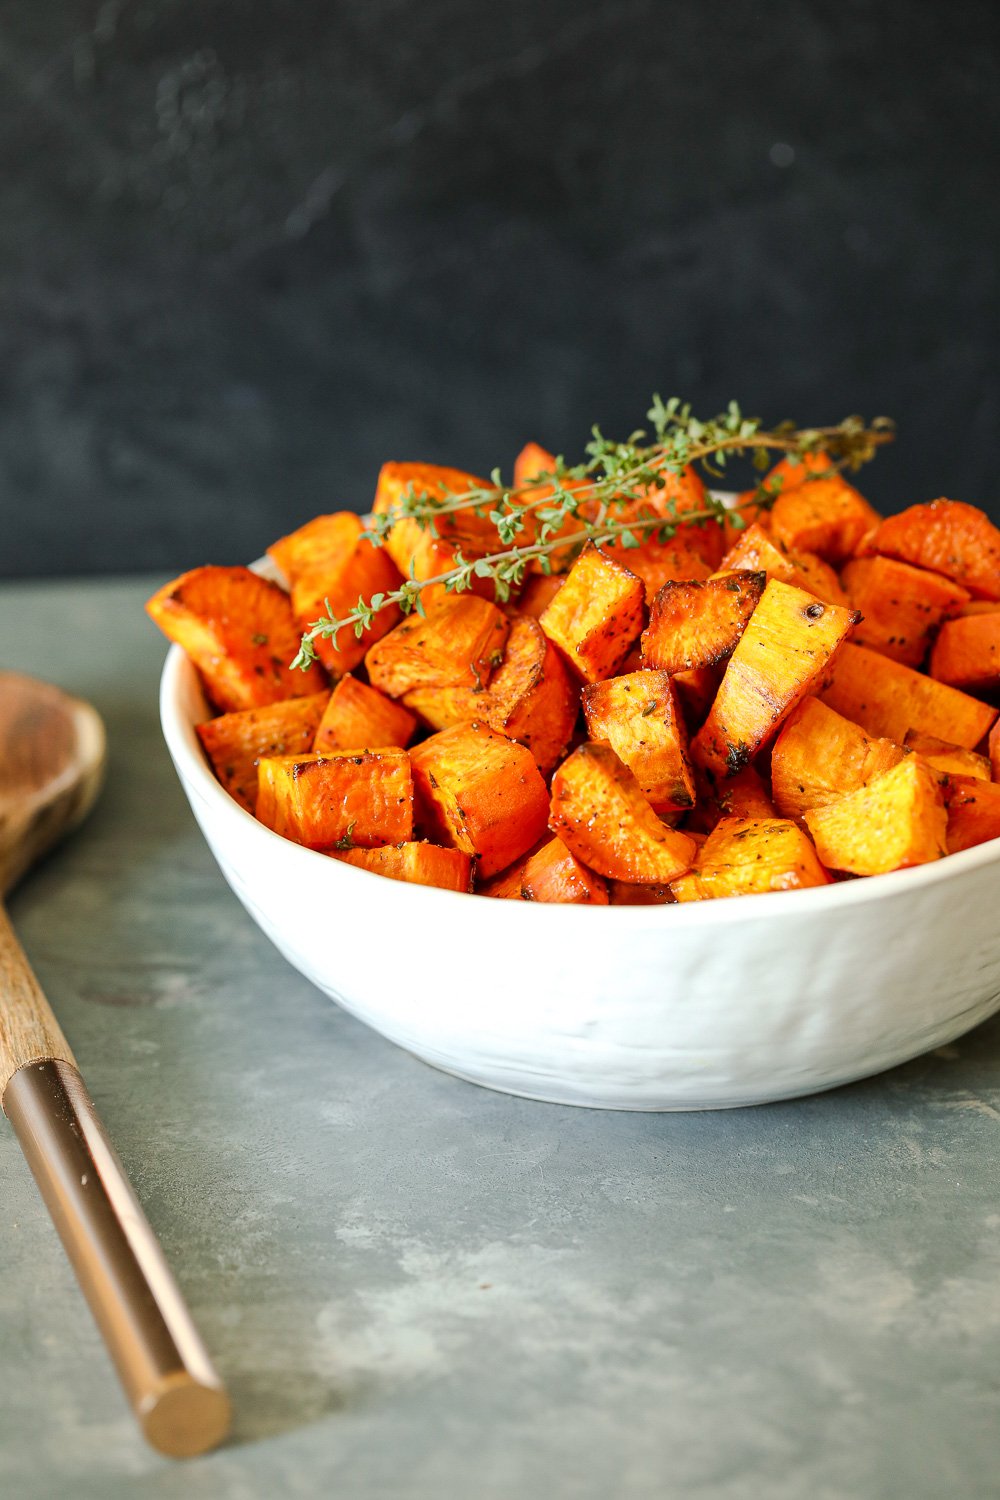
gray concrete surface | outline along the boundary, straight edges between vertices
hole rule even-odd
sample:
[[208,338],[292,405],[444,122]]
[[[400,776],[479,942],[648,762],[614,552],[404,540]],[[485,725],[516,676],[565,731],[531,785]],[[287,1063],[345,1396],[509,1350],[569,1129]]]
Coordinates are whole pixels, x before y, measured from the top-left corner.
[[[163,646],[139,609],[151,582],[6,587],[0,594],[0,665],[35,671],[94,699],[112,735],[110,785],[90,824],[15,895],[12,915],[69,1034],[94,1095],[237,1400],[236,1435],[224,1451],[178,1469],[143,1448],[10,1131],[0,1126],[0,1494],[13,1500],[114,1500],[135,1495],[193,1500],[396,1500],[611,1500],[984,1500],[997,1494],[1000,1453],[1000,1022],[889,1075],[819,1098],[747,1112],[663,1117],[575,1111],[497,1096],[430,1071],[340,1012],[286,966],[224,887],[177,788],[155,725],[156,679]],[[373,920],[372,963],[400,962]],[[511,984],[530,982],[512,954],[483,956],[511,964]],[[339,932],[331,912],[330,942],[367,940]]]

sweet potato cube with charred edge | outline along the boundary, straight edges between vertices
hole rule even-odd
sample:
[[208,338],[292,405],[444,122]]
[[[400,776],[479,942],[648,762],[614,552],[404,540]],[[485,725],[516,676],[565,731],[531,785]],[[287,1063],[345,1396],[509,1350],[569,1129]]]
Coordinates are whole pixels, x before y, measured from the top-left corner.
[[287,594],[280,588],[244,567],[206,566],[189,571],[158,590],[146,604],[148,614],[168,638],[183,648],[199,671],[208,697],[223,712],[259,707],[293,697],[310,696],[326,686],[325,672],[316,664],[304,671],[289,667],[299,648],[300,636]]
[[[344,618],[355,609],[359,600],[394,591],[403,578],[387,551],[368,540],[361,518],[349,511],[320,516],[267,549],[289,581],[293,613],[302,632],[327,614],[327,604],[334,618]],[[345,627],[336,638],[317,637],[313,643],[317,656],[331,674],[338,677],[360,663],[370,645],[387,633],[402,618],[398,604],[386,604],[358,638],[353,627]]]
[[[402,574],[422,582],[452,570],[456,565],[456,555],[459,550],[467,562],[495,550],[496,532],[488,518],[468,509],[442,513],[435,521],[436,535],[412,517],[401,517],[391,528],[386,543],[386,550]],[[377,515],[397,510],[410,492],[419,497],[441,500],[487,486],[488,482],[461,470],[432,464],[390,462],[383,465],[379,475],[373,507]],[[472,581],[472,593],[491,599],[495,596],[492,578],[477,578]],[[428,609],[447,595],[443,585],[433,585],[423,591],[424,604]]]
[[947,776],[943,788],[947,814],[947,850],[950,855],[1000,837],[1000,786],[993,782],[965,776]]
[[800,700],[814,689],[856,620],[851,612],[822,602],[803,591],[771,579],[733,653],[710,713],[692,746],[693,759],[718,780],[736,773],[752,760]]
[[564,753],[573,734],[578,712],[578,691],[559,654],[536,620],[525,617],[513,617],[503,657],[489,685],[487,719],[491,727],[524,745],[530,750],[543,774],[548,774]]
[[702,667],[719,665],[728,659],[762,596],[766,583],[766,574],[743,572],[729,574],[702,582],[670,582],[659,591],[653,604],[650,621],[641,638],[643,664],[648,667],[661,669],[672,674]]
[[768,581],[774,580],[804,589],[823,601],[845,607],[848,601],[834,570],[820,558],[812,554],[789,555],[775,543],[759,523],[754,523],[741,534],[725,556],[715,577],[736,571],[765,572]]
[[771,755],[772,795],[780,816],[800,820],[809,809],[830,804],[868,784],[903,760],[904,750],[892,740],[871,737],[858,725],[846,719],[813,697],[807,697],[791,712],[775,743]]
[[222,715],[196,727],[198,737],[220,783],[248,812],[255,812],[258,788],[258,760],[262,757],[300,754],[310,751],[330,695],[323,692],[303,698],[294,698],[261,707]]
[[421,821],[435,841],[455,847],[475,857],[479,874],[485,879],[513,862],[545,833],[549,795],[530,751],[481,724],[460,725],[430,737],[410,753]]
[[552,838],[517,862],[513,867],[479,887],[481,895],[548,903],[575,904],[609,904],[608,887],[604,880],[580,862],[559,838]]
[[637,883],[665,884],[681,874],[693,864],[696,845],[691,838],[666,826],[653,812],[635,777],[606,742],[586,742],[561,764],[552,779],[552,796],[549,826],[583,863],[607,878]]
[[644,623],[645,595],[642,581],[600,548],[588,545],[574,563],[562,587],[540,618],[541,627],[584,680],[592,682],[614,675],[640,634]]
[[389,696],[397,699],[416,689],[458,687],[484,690],[501,660],[509,629],[509,620],[495,604],[468,593],[449,595],[428,609],[427,616],[412,615],[369,650],[365,663],[371,684]]
[[835,475],[824,479],[808,479],[796,486],[782,488],[771,510],[771,535],[790,553],[813,552],[828,563],[838,567],[854,554],[859,544],[883,519],[860,493],[841,476]]
[[803,817],[822,863],[829,869],[866,877],[937,860],[946,854],[946,814],[942,790],[935,772],[917,755],[910,755],[882,776],[837,801],[807,811]]
[[341,678],[333,690],[317,729],[312,749],[319,754],[338,749],[378,749],[391,747],[404,748],[416,729],[416,717],[404,707],[394,702],[376,689],[348,674]]
[[838,654],[818,695],[825,704],[874,735],[902,742],[910,728],[942,738],[966,748],[974,748],[985,736],[997,716],[997,711],[952,687],[921,674],[881,654],[848,641]]
[[944,575],[966,588],[974,597],[1000,601],[1000,531],[982,510],[962,502],[939,498],[931,503],[915,505],[883,521],[867,541],[865,550],[883,554]]
[[393,880],[436,887],[461,892],[470,892],[472,887],[472,862],[469,855],[456,849],[443,847],[420,841],[367,849],[358,848],[344,852],[331,852],[332,858]]
[[793,821],[778,818],[750,819],[727,817],[718,823],[699,852],[695,874],[705,896],[711,899],[821,886],[830,881],[809,838]]
[[642,791],[656,812],[666,812],[691,808],[696,800],[694,778],[687,754],[687,733],[669,674],[664,671],[642,670],[586,686],[581,697],[590,740],[607,742],[635,776]]
[[372,847],[411,840],[413,827],[414,793],[408,754],[403,750],[387,749],[376,751],[337,751],[322,757],[314,754],[260,759],[257,818],[276,833],[319,851],[337,847]]
[[935,736],[912,730],[907,733],[904,743],[905,748],[921,755],[934,770],[943,775],[980,779],[988,782],[991,778],[991,767],[988,757],[958,746]]
[[1000,689],[1000,613],[977,615],[945,622],[941,627],[931,652],[929,667],[930,675],[937,680],[975,693],[994,692]]
[[855,559],[844,568],[841,578],[851,603],[863,616],[855,632],[854,641],[912,667],[917,667],[923,662],[933,632],[943,619],[958,612],[968,597],[967,591],[941,576],[891,558],[874,556]]

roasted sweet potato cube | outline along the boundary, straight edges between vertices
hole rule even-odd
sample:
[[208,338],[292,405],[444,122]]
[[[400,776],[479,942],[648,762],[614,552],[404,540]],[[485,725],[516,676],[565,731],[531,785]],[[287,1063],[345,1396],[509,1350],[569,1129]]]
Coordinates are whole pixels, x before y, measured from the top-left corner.
[[959,617],[969,617],[977,615],[1000,613],[1000,601],[983,599],[970,599],[962,605],[958,612]]
[[987,781],[991,780],[991,768],[988,756],[958,746],[935,736],[912,730],[907,733],[904,742],[905,748],[921,755],[934,770],[943,775],[979,779]]
[[673,674],[673,681],[688,729],[692,733],[702,725],[713,703],[724,672],[722,667],[701,667]]
[[1000,719],[998,719],[990,732],[988,742],[988,751],[990,759],[992,779],[1000,784]]
[[931,652],[929,667],[930,675],[937,680],[974,693],[995,692],[1000,688],[1000,613],[976,615],[947,621],[942,624]]
[[391,747],[403,748],[408,744],[416,728],[416,718],[408,709],[390,699],[377,689],[348,674],[341,678],[333,690],[317,729],[312,749],[320,754],[339,749],[377,749]]
[[902,742],[910,728],[933,735],[972,749],[985,737],[998,712],[955,688],[938,682],[867,648],[847,642],[839,652],[818,695],[830,707],[867,730],[870,734]]
[[551,838],[506,871],[479,887],[481,895],[548,903],[577,904],[609,904],[608,887],[604,880],[580,862],[559,838]]
[[736,544],[747,529],[756,524],[766,533],[770,531],[770,509],[757,498],[759,492],[755,489],[740,493],[735,502],[727,512],[723,525],[724,546],[723,559]]
[[658,477],[659,482],[646,488],[641,498],[627,504],[616,513],[616,518],[639,518],[657,515],[678,526],[671,541],[686,554],[693,552],[701,557],[710,569],[719,566],[726,546],[723,528],[714,518],[686,522],[685,516],[704,513],[709,506],[704,482],[692,465],[679,472],[662,469]]
[[735,818],[754,821],[773,820],[778,816],[773,800],[759,771],[753,766],[746,766],[734,776],[716,783],[712,800],[718,810],[720,817]]
[[799,456],[789,453],[776,462],[768,472],[763,482],[770,492],[780,494],[796,488],[816,476],[828,476],[833,467],[833,459],[825,450],[819,449]]
[[670,582],[662,588],[654,601],[649,624],[641,637],[643,664],[673,674],[698,668],[718,665],[728,660],[764,592],[767,577],[762,573],[738,572],[699,582]]
[[860,493],[839,474],[823,479],[809,478],[797,485],[783,487],[774,503],[771,514],[771,534],[790,553],[808,552],[816,554],[830,565],[839,566],[852,556],[863,538],[880,524],[881,517]]
[[692,869],[671,882],[668,887],[671,901],[676,904],[682,904],[690,902],[711,899],[711,893],[706,885],[702,881],[696,870]]
[[[435,520],[435,530],[426,529],[413,517],[400,517],[390,529],[385,548],[402,574],[420,581],[436,578],[456,567],[458,551],[467,562],[495,550],[496,532],[486,516],[477,515],[473,509],[442,512]],[[464,471],[440,465],[389,462],[383,465],[379,475],[373,509],[377,514],[397,512],[409,494],[441,500],[461,496],[488,485],[486,481]],[[472,592],[492,600],[495,595],[491,578],[473,578]],[[426,608],[448,596],[443,585],[433,585],[422,593]]]
[[468,893],[472,888],[472,862],[469,855],[456,849],[437,846],[423,840],[369,849],[358,848],[343,852],[331,852],[331,857],[390,879]]
[[555,455],[534,441],[529,441],[519,452],[514,462],[513,475],[513,484],[515,489],[520,489],[531,484],[540,475],[546,473],[550,474],[556,472],[557,460]]
[[323,692],[302,698],[294,698],[257,708],[224,714],[196,727],[198,737],[220,783],[248,812],[255,812],[258,788],[258,761],[263,756],[295,755],[310,751],[330,695]]
[[715,779],[733,775],[755,757],[800,700],[814,690],[855,622],[854,614],[837,606],[825,604],[803,591],[771,579],[739,641],[727,667],[712,709],[692,745],[693,758]]
[[936,860],[946,854],[946,815],[942,789],[935,772],[917,755],[909,755],[886,773],[837,801],[807,811],[803,817],[823,865],[832,870],[859,875],[875,875]]
[[667,812],[691,808],[695,801],[694,776],[687,756],[687,733],[671,679],[666,671],[642,670],[586,686],[581,701],[591,741],[606,741],[634,775],[654,811]]
[[430,737],[410,752],[421,820],[434,840],[460,849],[476,858],[479,875],[485,879],[510,864],[534,844],[545,832],[549,797],[542,777],[530,751],[481,724],[458,725]]
[[950,855],[1000,837],[1000,785],[977,777],[947,776],[944,782],[944,796],[947,813],[947,850]]
[[866,550],[883,554],[944,575],[966,588],[974,597],[1000,601],[1000,531],[982,510],[963,502],[939,499],[929,503],[915,505],[883,521],[866,542]]
[[779,818],[749,819],[728,816],[717,824],[700,850],[695,871],[701,891],[697,899],[716,899],[819,886],[829,884],[829,879],[809,838],[793,821]]
[[808,809],[827,805],[868,784],[904,759],[904,750],[892,740],[871,737],[858,725],[846,719],[814,697],[807,697],[791,712],[775,743],[771,755],[772,796],[780,816],[800,820]]
[[741,533],[723,559],[716,576],[738,571],[765,572],[768,581],[773,580],[801,588],[826,602],[844,607],[846,600],[839,581],[831,568],[816,556],[799,555],[791,556],[771,538],[760,523],[755,523]]
[[369,847],[409,841],[413,835],[414,791],[407,751],[385,748],[377,751],[357,750],[267,758],[259,761],[259,787],[256,814],[259,820],[278,834],[314,849]]
[[[374,545],[368,538],[361,518],[349,511],[320,516],[274,544],[267,550],[289,581],[293,613],[302,632],[330,612],[334,618],[345,618],[355,609],[359,600],[393,592],[402,581],[402,576],[386,549]],[[313,642],[318,658],[332,675],[339,676],[361,663],[369,646],[384,635],[402,618],[398,605],[389,602],[376,613],[371,624],[358,636],[353,627],[346,627],[335,637],[317,636]]]
[[294,620],[288,595],[280,588],[244,567],[205,566],[189,571],[158,590],[147,603],[146,610],[165,635],[184,649],[199,671],[207,695],[215,707],[224,712],[256,708],[292,697],[308,696],[324,689],[327,676],[317,664],[304,671],[290,668],[300,644],[300,632]]
[[498,606],[471,593],[450,594],[428,609],[426,616],[412,615],[369,650],[365,663],[371,684],[392,698],[400,698],[418,688],[471,688],[482,690],[501,661],[510,623]]
[[637,883],[666,884],[691,867],[696,845],[691,838],[666,826],[652,810],[633,774],[606,742],[587,742],[574,751],[553,774],[550,827],[582,862],[605,877]]
[[957,613],[968,598],[967,591],[941,576],[888,557],[871,556],[852,560],[843,570],[841,578],[851,604],[863,614],[853,637],[856,642],[912,667],[917,667],[924,661],[933,631],[942,620]]
[[543,774],[548,774],[565,752],[573,733],[578,713],[578,687],[569,675],[561,657],[535,619],[516,616],[512,619],[503,658],[489,683],[487,721],[491,727],[530,749]]
[[[532,483],[542,474],[556,472],[558,460],[556,456],[536,443],[530,441],[518,455],[514,464],[514,488],[518,490],[517,503],[533,506],[522,517],[522,528],[517,537],[518,545],[527,545],[538,538],[539,528],[537,514],[538,504],[555,493],[552,481],[536,484]],[[594,514],[594,506],[589,500],[591,485],[586,481],[564,479],[562,487],[566,490],[580,492],[580,514],[585,517]],[[551,542],[562,536],[570,536],[580,530],[580,520],[570,511],[558,529],[546,538]],[[558,548],[547,557],[547,567],[561,571],[571,560],[572,548]],[[549,577],[541,559],[532,559],[528,565],[528,579]],[[540,611],[526,611],[537,615]]]
[[614,675],[643,629],[645,595],[642,581],[600,548],[588,545],[574,563],[562,587],[539,619],[541,627],[583,679],[592,682]]

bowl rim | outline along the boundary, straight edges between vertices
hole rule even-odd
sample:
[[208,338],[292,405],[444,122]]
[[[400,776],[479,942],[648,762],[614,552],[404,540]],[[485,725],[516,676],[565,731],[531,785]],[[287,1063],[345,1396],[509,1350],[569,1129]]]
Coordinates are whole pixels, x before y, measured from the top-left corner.
[[[408,901],[435,907],[460,901],[466,918],[473,917],[472,899],[498,916],[498,909],[520,914],[507,918],[518,923],[591,924],[596,907],[590,904],[491,901],[477,894],[393,881],[290,841],[264,826],[222,787],[209,766],[192,721],[180,709],[185,678],[200,690],[195,668],[179,645],[170,645],[161,674],[159,704],[162,732],[184,789],[191,785],[214,815],[260,840],[262,850],[279,845],[285,858],[309,862],[314,879],[322,867],[327,881],[359,882],[358,895],[378,880],[382,899],[392,899],[384,889],[387,884],[406,891]],[[761,911],[756,900],[733,896],[675,905],[609,906],[599,920],[612,922],[625,929],[715,927],[743,921],[795,919],[842,911],[854,906],[918,892],[1000,862],[1000,839],[995,839],[928,864],[820,887],[767,893],[767,906]]]

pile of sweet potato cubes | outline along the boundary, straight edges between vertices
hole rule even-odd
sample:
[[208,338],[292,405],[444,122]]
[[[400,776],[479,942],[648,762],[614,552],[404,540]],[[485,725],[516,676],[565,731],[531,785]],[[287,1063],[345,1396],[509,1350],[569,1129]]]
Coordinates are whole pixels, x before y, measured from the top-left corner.
[[[159,590],[147,608],[164,632],[190,654],[217,714],[197,730],[222,787],[274,832],[345,862],[392,878],[486,895],[549,902],[659,904],[806,887],[918,865],[1000,836],[1000,534],[980,509],[940,499],[883,520],[822,455],[777,465],[780,491],[771,510],[744,509],[744,528],[687,522],[669,540],[587,547],[562,573],[531,572],[511,604],[494,603],[492,579],[477,579],[474,592],[424,591],[425,616],[383,608],[359,640],[350,629],[315,644],[322,665],[291,669],[301,633],[330,607],[336,619],[410,575],[422,581],[498,548],[495,529],[472,512],[452,512],[431,532],[409,517],[395,521],[383,548],[372,545],[354,513],[320,516],[269,548],[288,590],[242,567],[199,567]],[[450,468],[392,463],[380,475],[374,509],[385,514],[407,493],[450,494],[481,482]],[[705,508],[702,482],[690,470],[636,505],[636,515],[672,500],[680,514]],[[518,486],[554,467],[552,456],[529,444],[514,473]]]

